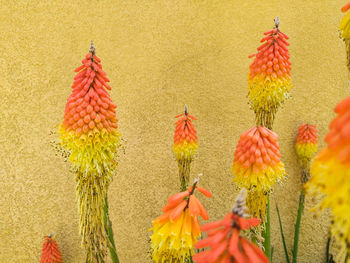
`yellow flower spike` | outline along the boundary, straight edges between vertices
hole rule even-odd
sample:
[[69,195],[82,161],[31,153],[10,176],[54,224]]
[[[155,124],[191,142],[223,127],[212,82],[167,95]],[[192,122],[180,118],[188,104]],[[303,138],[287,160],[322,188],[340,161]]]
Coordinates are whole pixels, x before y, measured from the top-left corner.
[[181,263],[186,262],[194,253],[194,246],[201,234],[198,216],[200,216],[205,220],[209,219],[206,211],[200,202],[194,195],[194,191],[197,190],[205,195],[205,196],[210,197],[211,193],[205,189],[198,187],[198,177],[192,186],[187,190],[176,194],[170,197],[167,203],[162,209],[163,213],[161,216],[153,220],[151,229],[153,232],[151,238],[152,258],[155,263]]
[[350,165],[350,97],[347,97],[336,106],[335,111],[338,115],[330,124],[330,130],[325,139],[328,146],[316,155],[311,167],[311,172],[312,176],[306,186],[307,193],[320,196],[322,200],[318,206],[320,211],[326,208],[331,208],[332,218],[332,222],[331,231],[346,252],[350,255]]
[[247,205],[252,216],[261,218],[264,222],[267,202],[267,195],[272,189],[276,182],[281,182],[285,177],[285,171],[283,163],[280,160],[280,154],[277,134],[264,127],[260,126],[261,127],[253,127],[241,135],[234,154],[234,160],[232,170],[234,177],[233,181],[240,187],[248,189]]
[[179,173],[181,184],[181,188],[182,190],[186,189],[189,181],[190,171],[190,165],[194,157],[197,152],[198,147],[198,143],[197,132],[192,121],[197,119],[187,113],[187,106],[185,106],[185,112],[175,117],[175,118],[179,118],[175,124],[174,142],[173,149],[174,154],[178,163]]
[[107,252],[107,241],[103,219],[105,202],[108,188],[117,165],[115,160],[117,148],[120,146],[120,135],[117,128],[117,119],[115,116],[115,110],[116,106],[112,101],[108,93],[104,88],[111,89],[107,82],[110,82],[100,64],[100,60],[95,54],[93,42],[90,51],[82,61],[82,65],[75,70],[77,74],[74,79],[72,94],[68,97],[65,109],[64,120],[59,129],[61,145],[71,153],[69,159],[72,164],[76,177],[76,188],[80,214],[80,233],[82,237],[82,246],[85,248],[88,262],[100,262],[104,260]]
[[[314,125],[304,124],[299,127],[298,131],[298,135],[296,145],[296,149],[297,155],[300,161],[303,168],[308,168],[311,161],[317,151],[317,138],[318,140],[316,126]],[[306,178],[302,181],[305,182],[307,181]]]
[[350,69],[350,11],[348,11],[350,7],[350,2],[347,3],[347,4],[342,7],[341,11],[343,12],[347,12],[340,22],[339,28],[341,32],[341,37],[344,41],[346,46],[347,60],[347,64],[349,71]]
[[250,67],[250,71],[248,77],[248,85],[249,91],[248,96],[249,102],[256,115],[256,124],[272,129],[272,127],[277,110],[289,96],[289,92],[292,87],[290,75],[291,63],[289,59],[288,42],[288,36],[281,32],[278,27],[279,25],[279,20],[275,24],[275,28],[274,29],[264,33],[265,37],[260,41],[264,43],[258,48],[258,52],[249,56],[250,57],[256,57]]

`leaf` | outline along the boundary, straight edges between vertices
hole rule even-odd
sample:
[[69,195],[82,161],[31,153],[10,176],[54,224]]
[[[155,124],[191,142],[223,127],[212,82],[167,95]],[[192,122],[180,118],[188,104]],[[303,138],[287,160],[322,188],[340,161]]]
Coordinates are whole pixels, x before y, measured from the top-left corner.
[[299,203],[298,212],[297,218],[295,226],[294,238],[293,251],[292,250],[293,258],[293,263],[296,263],[297,261],[298,248],[299,236],[300,228],[302,213],[303,213],[305,196],[304,192],[304,188],[302,188],[299,199]]
[[108,202],[107,197],[105,197],[104,216],[104,224],[107,235],[107,243],[110,253],[111,258],[113,263],[119,263],[119,259],[117,253],[113,235],[112,224],[109,217],[108,210]]
[[289,257],[287,249],[284,235],[283,228],[280,215],[277,203],[276,204],[276,210],[278,215],[280,230],[281,235],[283,244],[284,251],[286,259],[286,262],[289,263],[290,263]]

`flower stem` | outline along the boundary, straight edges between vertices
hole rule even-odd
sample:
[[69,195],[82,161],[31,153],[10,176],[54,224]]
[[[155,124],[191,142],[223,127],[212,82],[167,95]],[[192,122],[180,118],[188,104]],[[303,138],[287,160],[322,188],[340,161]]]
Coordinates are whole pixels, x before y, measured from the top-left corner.
[[181,186],[181,191],[185,191],[187,189],[189,181],[190,175],[190,167],[191,161],[186,159],[178,161],[179,174]]
[[330,262],[330,258],[329,254],[330,244],[331,239],[330,234],[327,240],[326,253],[326,259],[327,263]]
[[107,234],[107,242],[110,253],[112,260],[113,263],[119,263],[119,259],[117,253],[115,244],[114,239],[113,233],[111,219],[110,221],[108,210],[108,200],[106,196],[105,200],[104,213],[104,222],[105,230]]
[[290,263],[288,252],[285,239],[282,223],[278,207],[277,203],[276,205],[276,209],[278,217],[279,222],[280,230],[283,246],[284,251],[286,259],[286,262],[289,263]]
[[270,212],[270,201],[269,192],[267,195],[267,209],[266,207],[267,213],[267,219],[265,224],[265,228],[262,234],[264,238],[264,242],[263,243],[265,251],[265,255],[269,258],[270,262],[272,262],[271,247],[271,238],[270,229],[271,225]]
[[181,182],[181,191],[186,191],[187,187],[187,183],[184,177],[182,177],[180,178]]
[[299,199],[299,205],[297,219],[295,226],[294,239],[293,252],[292,250],[293,255],[293,259],[292,262],[295,263],[297,262],[298,248],[299,236],[301,219],[303,211],[304,205],[305,195],[304,188],[302,188]]

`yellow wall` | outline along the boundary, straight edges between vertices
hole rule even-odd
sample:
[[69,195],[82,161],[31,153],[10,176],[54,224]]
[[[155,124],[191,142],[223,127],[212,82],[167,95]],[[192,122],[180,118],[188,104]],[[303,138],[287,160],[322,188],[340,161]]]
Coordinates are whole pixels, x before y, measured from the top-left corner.
[[[198,158],[194,162],[192,175],[202,172],[201,184],[211,190],[215,196],[210,200],[202,200],[213,220],[221,218],[231,208],[236,191],[229,174],[235,145],[241,133],[252,126],[254,117],[247,104],[247,76],[250,60],[246,57],[255,51],[263,32],[271,29],[275,15],[280,16],[282,31],[289,35],[293,84],[292,97],[278,113],[274,128],[280,136],[281,150],[289,177],[285,185],[276,187],[272,199],[279,203],[287,238],[287,246],[291,246],[298,199],[300,169],[295,156],[294,145],[297,128],[303,121],[318,125],[321,138],[325,137],[335,104],[348,94],[344,45],[338,36],[337,26],[341,18],[340,7],[347,1],[333,0],[282,0],[278,1],[228,0],[196,1],[185,0],[103,1],[3,1],[0,8],[0,96],[1,100],[0,119],[0,262],[18,263],[39,261],[43,235],[54,232],[66,262],[83,262],[83,252],[80,248],[74,177],[69,171],[69,165],[56,156],[50,146],[50,141],[58,137],[48,135],[62,119],[65,102],[70,93],[75,69],[87,52],[92,38],[112,86],[111,96],[118,106],[117,115],[120,120],[120,131],[127,142],[125,155],[121,156],[119,170],[110,188],[109,196],[112,221],[121,262],[147,262],[149,229],[152,219],[159,215],[167,197],[178,190],[177,167],[171,152],[174,116],[181,112],[185,103],[189,106],[189,111],[199,119],[196,123],[200,142]],[[304,214],[300,250],[300,262],[324,262],[328,219],[323,215],[316,220],[307,209]],[[275,247],[275,262],[285,262],[274,208],[272,214],[273,243]],[[306,207],[312,207],[309,199]]]

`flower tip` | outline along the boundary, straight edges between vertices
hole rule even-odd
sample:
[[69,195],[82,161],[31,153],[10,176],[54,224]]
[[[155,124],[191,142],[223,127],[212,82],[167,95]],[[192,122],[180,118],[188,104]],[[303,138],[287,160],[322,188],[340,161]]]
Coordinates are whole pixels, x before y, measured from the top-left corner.
[[198,183],[200,178],[203,174],[201,173],[200,172],[194,180],[193,184],[194,184]]
[[274,19],[276,29],[277,27],[278,29],[280,22],[280,20],[278,16],[277,15],[276,19]]
[[90,49],[89,47],[89,52],[93,54],[95,53],[95,46],[93,42],[93,40],[91,40]]
[[245,215],[246,206],[245,206],[247,194],[247,190],[244,188],[242,188],[240,192],[238,194],[235,201],[232,211],[233,213],[238,215],[242,217]]

